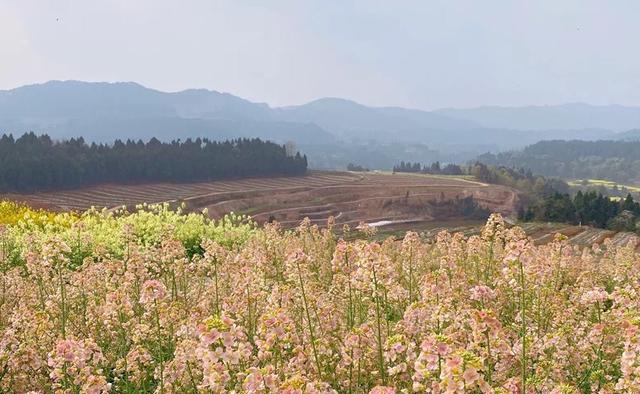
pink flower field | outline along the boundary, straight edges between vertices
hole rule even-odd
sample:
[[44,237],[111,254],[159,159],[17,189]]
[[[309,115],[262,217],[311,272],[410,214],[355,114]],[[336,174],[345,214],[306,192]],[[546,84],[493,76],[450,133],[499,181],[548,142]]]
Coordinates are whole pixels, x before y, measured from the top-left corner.
[[366,233],[353,241],[344,241],[329,228],[319,228],[304,221],[296,230],[285,231],[272,224],[259,228],[241,218],[213,222],[198,214],[183,215],[160,207],[129,214],[88,213],[66,223],[48,225],[21,223],[2,230],[2,273],[0,287],[0,391],[5,392],[67,393],[486,393],[639,393],[640,389],[640,261],[634,245],[620,247],[608,243],[591,249],[572,246],[561,235],[548,245],[534,246],[519,227],[507,228],[499,215],[492,216],[478,237],[442,232],[434,242],[423,241],[416,233],[408,233],[403,240],[369,241]]

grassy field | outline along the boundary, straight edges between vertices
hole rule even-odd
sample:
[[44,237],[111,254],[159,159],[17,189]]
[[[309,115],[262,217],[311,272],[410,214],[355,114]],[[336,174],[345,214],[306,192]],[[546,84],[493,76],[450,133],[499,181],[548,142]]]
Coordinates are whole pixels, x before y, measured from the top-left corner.
[[625,188],[631,192],[640,192],[640,186],[630,185],[626,184],[622,184],[612,181],[600,179],[587,179],[585,183],[584,180],[577,180],[569,181],[568,184],[573,187],[590,187],[588,186],[597,187],[601,186],[609,189],[613,189],[617,187],[619,189]]

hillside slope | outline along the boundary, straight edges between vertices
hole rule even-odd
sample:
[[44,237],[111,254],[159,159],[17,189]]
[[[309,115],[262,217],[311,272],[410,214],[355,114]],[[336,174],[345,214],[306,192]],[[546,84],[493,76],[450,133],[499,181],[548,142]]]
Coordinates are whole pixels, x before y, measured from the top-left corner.
[[173,93],[162,92],[144,87],[135,83],[91,83],[75,81],[53,81],[43,84],[26,86],[7,91],[0,91],[0,131],[20,134],[30,131],[49,134],[56,139],[81,136],[90,141],[110,142],[117,138],[147,139],[155,136],[166,140],[191,137],[208,137],[212,139],[221,139],[241,137],[258,137],[283,143],[289,140],[315,143],[330,143],[335,140],[331,134],[312,124],[306,123],[293,123],[271,119],[272,110],[266,105],[253,103],[230,94],[207,90],[189,90]]
[[489,106],[465,109],[448,108],[435,111],[439,114],[446,116],[473,122],[487,128],[498,128],[520,130],[588,130],[592,133],[599,133],[607,134],[607,130],[619,132],[640,127],[640,108],[615,105],[603,106],[592,105],[581,103],[570,103],[572,104],[538,106],[510,107]]

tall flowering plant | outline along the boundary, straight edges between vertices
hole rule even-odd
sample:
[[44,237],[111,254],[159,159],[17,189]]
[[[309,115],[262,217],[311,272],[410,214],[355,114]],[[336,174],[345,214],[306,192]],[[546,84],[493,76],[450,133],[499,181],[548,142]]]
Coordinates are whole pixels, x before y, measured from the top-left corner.
[[261,228],[237,217],[215,223],[204,216],[148,206],[137,212],[91,212],[79,215],[68,225],[44,226],[16,223],[3,228],[2,268],[0,272],[0,392],[77,393],[130,392],[243,393],[631,393],[640,391],[640,259],[634,245],[616,246],[610,243],[580,249],[559,236],[546,245],[535,245],[520,228],[507,226],[499,215],[493,215],[479,234],[470,237],[442,232],[432,241],[410,232],[401,240],[341,239],[329,226],[322,229],[306,221],[294,230],[284,230],[274,223]]

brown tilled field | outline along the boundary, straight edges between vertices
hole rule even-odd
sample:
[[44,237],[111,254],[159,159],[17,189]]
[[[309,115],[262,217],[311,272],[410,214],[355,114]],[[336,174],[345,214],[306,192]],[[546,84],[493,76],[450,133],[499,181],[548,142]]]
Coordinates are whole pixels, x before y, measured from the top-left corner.
[[612,243],[618,246],[624,246],[630,243],[640,246],[640,239],[636,234],[627,232],[617,232],[605,229],[595,228],[587,226],[579,226],[566,224],[552,223],[524,223],[520,225],[533,239],[536,244],[543,244],[552,241],[556,234],[561,234],[568,238],[571,244],[583,246],[590,246],[594,244],[602,244],[605,240],[610,239]]
[[286,226],[296,226],[303,218],[308,217],[315,223],[325,223],[328,217],[333,216],[338,224],[357,224],[362,221],[370,223],[381,222],[420,222],[449,219],[452,215],[440,203],[457,198],[472,196],[480,205],[493,211],[509,214],[514,212],[518,197],[515,191],[507,187],[485,184],[464,178],[405,174],[330,172],[311,172],[305,176],[250,179],[180,184],[104,185],[70,191],[48,192],[29,195],[6,195],[0,197],[21,200],[35,206],[56,210],[86,210],[92,206],[111,208],[125,205],[132,206],[140,203],[185,202],[189,210],[201,210],[207,208],[211,217],[218,218],[229,212],[250,214],[259,223],[274,219]]
[[[58,211],[76,210],[83,211],[93,206],[111,208],[147,203],[186,203],[188,210],[197,211],[207,208],[211,218],[219,218],[231,211],[250,215],[260,224],[273,218],[286,227],[296,226],[306,216],[314,223],[323,225],[331,215],[336,219],[336,223],[354,225],[365,222],[379,226],[380,238],[390,235],[402,236],[407,230],[419,231],[428,238],[445,229],[470,235],[479,233],[484,221],[458,217],[447,209],[446,201],[471,196],[484,208],[508,215],[514,214],[518,199],[517,192],[507,187],[486,184],[462,177],[436,176],[412,174],[329,172],[311,172],[303,177],[280,177],[179,184],[104,185],[70,191],[50,192],[27,195],[0,195],[0,199],[11,199],[23,201],[31,205]],[[640,239],[632,233],[617,233],[607,230],[553,223],[522,223],[521,225],[537,244],[548,243],[557,232],[567,236],[572,244],[589,246],[609,238],[616,244],[623,245],[630,241],[640,243]]]
[[[595,244],[602,244],[607,240],[619,247],[631,244],[640,250],[640,237],[634,233],[626,232],[615,232],[610,230],[590,227],[558,223],[550,223],[530,222],[516,224],[521,227],[533,241],[537,245],[550,243],[558,233],[565,236],[570,244],[585,247],[590,247]],[[424,223],[416,223],[410,230],[421,231],[424,236],[429,239],[434,239],[439,231],[446,230],[453,232],[460,232],[467,236],[480,234],[484,222],[478,221],[474,222],[469,220],[459,221],[451,221]],[[381,231],[381,238],[390,235],[402,235],[403,231],[398,227],[390,226]]]

